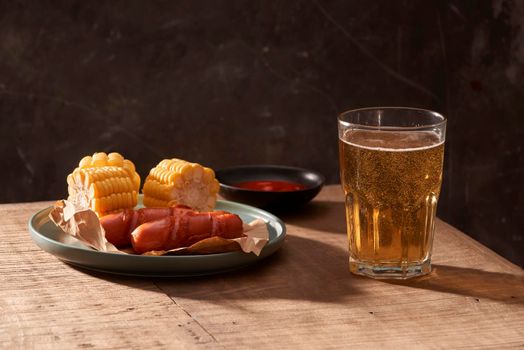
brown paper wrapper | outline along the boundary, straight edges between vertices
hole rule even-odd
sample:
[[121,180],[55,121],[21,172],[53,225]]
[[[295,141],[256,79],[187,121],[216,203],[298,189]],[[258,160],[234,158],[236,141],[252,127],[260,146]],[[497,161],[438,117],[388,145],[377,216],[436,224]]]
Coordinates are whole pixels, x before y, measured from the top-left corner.
[[[100,251],[107,252],[116,252],[126,254],[133,253],[128,249],[124,249],[120,250],[106,240],[104,230],[100,223],[97,214],[91,210],[81,207],[70,201],[64,200],[56,202],[49,215],[50,219],[66,233],[74,237],[88,246]],[[157,256],[168,255],[209,254],[236,251],[242,251],[246,253],[252,253],[258,256],[263,248],[267,243],[269,239],[269,234],[265,220],[261,219],[257,219],[247,224],[244,224],[244,237],[233,239],[227,239],[220,237],[213,237],[202,240],[190,246],[164,251],[152,251],[143,254]]]

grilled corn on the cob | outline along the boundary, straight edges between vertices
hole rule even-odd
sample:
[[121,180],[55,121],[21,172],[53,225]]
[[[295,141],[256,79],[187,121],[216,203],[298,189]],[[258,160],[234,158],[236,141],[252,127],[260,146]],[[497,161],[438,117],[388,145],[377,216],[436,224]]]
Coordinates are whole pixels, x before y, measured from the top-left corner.
[[212,169],[208,168],[196,163],[191,163],[184,160],[176,159],[163,159],[156,167],[152,169],[146,179],[142,190],[144,197],[143,201],[145,206],[152,207],[162,207],[180,204],[188,206],[196,210],[203,211],[209,211],[213,209],[215,205],[219,188],[219,184]]
[[67,177],[69,200],[76,202],[79,205],[93,210],[100,216],[123,209],[135,207],[137,203],[140,184],[140,176],[136,173],[134,164],[130,160],[124,159],[118,152],[108,154],[101,152],[83,158],[79,163],[78,167]]

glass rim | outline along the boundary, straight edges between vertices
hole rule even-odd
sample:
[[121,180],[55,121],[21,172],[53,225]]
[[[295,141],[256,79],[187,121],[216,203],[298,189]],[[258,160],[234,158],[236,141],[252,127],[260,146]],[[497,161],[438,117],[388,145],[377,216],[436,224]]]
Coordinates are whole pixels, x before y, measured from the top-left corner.
[[[384,107],[367,107],[347,110],[339,114],[337,119],[340,124],[346,127],[354,126],[358,126],[359,128],[373,130],[410,130],[423,129],[435,127],[440,127],[446,125],[447,119],[444,115],[434,111],[426,109],[413,107],[391,106]],[[442,119],[440,121],[433,123],[428,123],[423,125],[413,126],[382,126],[366,125],[359,123],[349,122],[341,119],[345,116],[354,113],[365,111],[375,111],[377,110],[401,110],[421,112],[429,114],[432,116]]]

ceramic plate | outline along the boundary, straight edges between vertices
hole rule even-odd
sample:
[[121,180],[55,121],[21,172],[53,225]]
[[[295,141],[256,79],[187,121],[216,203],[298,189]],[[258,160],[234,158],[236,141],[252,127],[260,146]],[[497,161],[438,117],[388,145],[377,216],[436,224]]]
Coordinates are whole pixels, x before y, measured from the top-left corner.
[[49,207],[38,212],[31,217],[28,224],[31,237],[39,247],[67,263],[88,269],[117,274],[154,277],[176,277],[206,275],[229,271],[247,266],[269,256],[279,249],[283,243],[286,232],[284,223],[277,217],[267,212],[257,208],[233,202],[218,200],[216,210],[225,210],[239,215],[244,222],[249,222],[259,217],[266,221],[269,232],[269,240],[259,256],[250,253],[236,252],[202,255],[170,256],[147,256],[101,252],[86,246],[71,236],[65,233],[50,220],[48,215],[53,207]]

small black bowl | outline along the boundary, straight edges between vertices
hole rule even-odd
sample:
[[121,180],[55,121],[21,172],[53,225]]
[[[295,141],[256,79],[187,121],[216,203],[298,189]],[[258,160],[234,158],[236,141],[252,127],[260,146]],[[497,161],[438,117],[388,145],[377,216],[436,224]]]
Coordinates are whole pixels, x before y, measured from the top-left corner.
[[[243,203],[265,209],[276,211],[283,211],[292,210],[299,207],[313,199],[320,191],[324,183],[325,179],[322,174],[309,170],[293,167],[270,165],[251,165],[247,166],[240,166],[222,169],[215,171],[216,177],[220,183],[220,195],[226,199]],[[234,185],[238,183],[248,181],[261,181],[263,180],[271,181],[269,180],[288,181],[304,185],[305,189],[281,192],[277,191],[265,191],[240,188]]]

